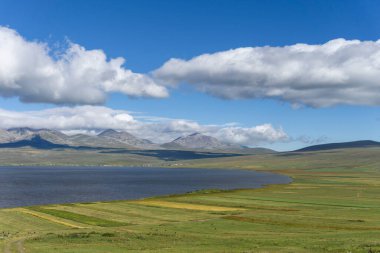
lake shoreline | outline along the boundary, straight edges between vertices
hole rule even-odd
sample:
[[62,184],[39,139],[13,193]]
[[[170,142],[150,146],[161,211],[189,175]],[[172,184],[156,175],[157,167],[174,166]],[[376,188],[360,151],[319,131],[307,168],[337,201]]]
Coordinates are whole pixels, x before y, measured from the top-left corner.
[[[193,194],[203,191],[228,191],[263,188],[269,185],[280,184],[288,184],[294,181],[291,177],[281,174],[229,168],[218,169],[202,168],[168,168],[156,167],[152,168],[140,167],[112,166],[97,166],[43,167],[16,167],[0,166],[0,173],[3,179],[8,176],[8,180],[13,180],[15,184],[27,184],[33,181],[38,186],[28,186],[29,189],[18,189],[9,182],[11,189],[5,189],[4,182],[0,188],[1,196],[7,196],[0,200],[0,209],[57,204],[84,203],[134,200],[179,195]],[[12,189],[18,192],[12,194]],[[28,173],[31,173],[28,180]]]

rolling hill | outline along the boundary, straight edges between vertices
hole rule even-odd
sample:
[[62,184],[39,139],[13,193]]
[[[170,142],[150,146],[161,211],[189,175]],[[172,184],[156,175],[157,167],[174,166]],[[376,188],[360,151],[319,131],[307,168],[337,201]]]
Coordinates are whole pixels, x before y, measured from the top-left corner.
[[297,152],[318,151],[329,150],[337,149],[358,148],[380,147],[380,142],[378,142],[370,140],[362,140],[358,141],[347,142],[337,143],[332,143],[316,145],[310,146],[296,150],[294,151]]

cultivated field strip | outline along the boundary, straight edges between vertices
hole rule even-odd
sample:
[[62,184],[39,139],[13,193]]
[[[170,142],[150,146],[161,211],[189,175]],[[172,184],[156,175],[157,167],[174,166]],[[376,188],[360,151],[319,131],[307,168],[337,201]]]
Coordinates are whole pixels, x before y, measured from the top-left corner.
[[[285,173],[293,177],[294,183],[287,185],[272,185],[259,189],[227,191],[209,190],[186,194],[153,198],[136,201],[116,201],[54,205],[0,210],[0,248],[12,252],[19,252],[20,244],[27,253],[50,253],[52,248],[59,253],[68,253],[79,252],[83,253],[162,252],[263,252],[300,253],[312,252],[323,253],[366,253],[380,252],[380,188],[378,182],[380,175],[380,149],[366,151],[346,151],[294,157],[278,157],[258,156],[223,159],[211,159],[192,161],[186,167],[217,167],[221,164],[247,168],[251,164],[258,168]],[[81,228],[70,227],[66,224],[72,224]],[[34,213],[21,212],[20,209]]]

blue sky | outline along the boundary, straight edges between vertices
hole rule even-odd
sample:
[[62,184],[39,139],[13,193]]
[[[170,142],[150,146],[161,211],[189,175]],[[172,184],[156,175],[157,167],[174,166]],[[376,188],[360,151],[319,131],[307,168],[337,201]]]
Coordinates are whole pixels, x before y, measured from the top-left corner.
[[[337,38],[377,41],[380,37],[380,21],[377,17],[380,10],[380,1],[295,1],[222,1],[52,1],[16,1],[0,0],[0,25],[7,26],[16,31],[26,40],[44,42],[53,48],[56,43],[64,43],[66,38],[88,49],[102,49],[108,58],[122,57],[126,59],[124,67],[138,73],[149,73],[159,68],[172,57],[187,60],[202,54],[219,52],[242,47],[283,46],[299,43],[312,44],[322,44]],[[318,141],[348,141],[362,139],[380,140],[378,128],[380,120],[379,104],[360,104],[353,105],[341,104],[315,108],[308,105],[295,108],[287,101],[271,98],[222,99],[197,90],[194,86],[184,84],[170,89],[170,96],[166,98],[132,98],[120,93],[108,94],[105,106],[110,108],[142,113],[150,116],[192,120],[204,125],[221,124],[235,122],[244,127],[251,127],[267,123],[271,124],[276,128],[282,128],[290,138],[286,140],[259,143],[262,145],[280,150],[284,150],[305,146],[310,143],[299,141],[305,138]],[[62,106],[48,103],[21,103],[16,96],[10,98],[0,98],[0,109],[19,111],[41,110]]]

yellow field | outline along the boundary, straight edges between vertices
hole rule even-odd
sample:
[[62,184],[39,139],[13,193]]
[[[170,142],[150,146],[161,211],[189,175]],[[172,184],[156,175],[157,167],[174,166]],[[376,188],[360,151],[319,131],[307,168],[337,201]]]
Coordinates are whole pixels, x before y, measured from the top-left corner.
[[171,208],[181,209],[185,209],[201,211],[214,211],[218,212],[229,211],[240,211],[245,210],[241,208],[237,208],[218,206],[205,205],[193,204],[185,203],[173,202],[157,200],[152,200],[148,199],[146,200],[132,201],[132,203],[141,204],[139,205],[153,206]]
[[63,225],[68,227],[75,228],[84,228],[86,227],[76,225],[65,221],[60,220],[52,216],[40,213],[26,209],[22,208],[17,208],[12,210],[18,211],[22,213],[28,214],[51,222]]

